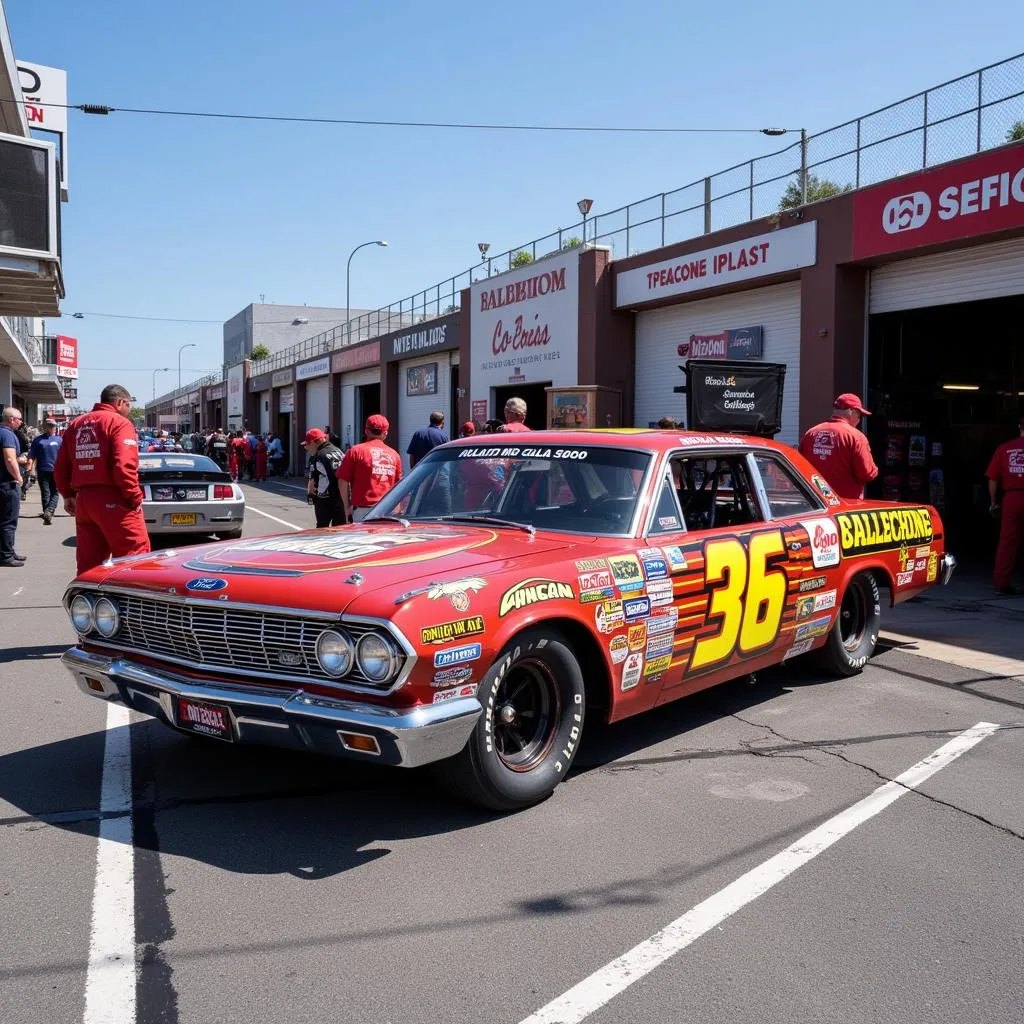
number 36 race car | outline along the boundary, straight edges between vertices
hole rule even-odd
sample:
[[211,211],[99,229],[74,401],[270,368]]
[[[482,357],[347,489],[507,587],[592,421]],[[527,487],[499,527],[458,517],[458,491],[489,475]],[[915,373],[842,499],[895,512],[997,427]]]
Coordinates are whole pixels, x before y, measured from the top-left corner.
[[430,764],[449,789],[489,809],[523,808],[550,795],[573,761],[588,717],[614,722],[710,686],[800,656],[816,656],[827,673],[850,676],[862,668],[877,644],[883,589],[895,604],[949,579],[956,561],[944,550],[942,523],[934,507],[839,499],[795,450],[771,441],[739,436],[638,430],[518,433],[464,439],[435,449],[359,525],[203,545],[110,561],[72,581],[64,602],[80,640],[63,658],[84,693],[129,705],[178,729],[228,743],[258,743],[406,766]]

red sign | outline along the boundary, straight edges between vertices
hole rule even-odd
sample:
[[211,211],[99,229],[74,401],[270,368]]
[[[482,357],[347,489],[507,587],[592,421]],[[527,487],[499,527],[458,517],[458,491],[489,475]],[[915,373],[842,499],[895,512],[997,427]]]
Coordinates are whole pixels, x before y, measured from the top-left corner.
[[379,340],[370,344],[348,347],[334,353],[331,360],[331,372],[338,373],[380,364],[380,344]]
[[471,418],[474,423],[484,424],[487,420],[487,400],[473,400],[471,406]]
[[78,360],[77,339],[57,334],[56,339],[57,346],[56,361],[58,369],[58,376],[68,378],[78,378]]
[[858,259],[916,248],[1024,226],[1024,145],[1015,145],[982,154],[957,164],[944,166],[858,192],[854,196],[853,256]]

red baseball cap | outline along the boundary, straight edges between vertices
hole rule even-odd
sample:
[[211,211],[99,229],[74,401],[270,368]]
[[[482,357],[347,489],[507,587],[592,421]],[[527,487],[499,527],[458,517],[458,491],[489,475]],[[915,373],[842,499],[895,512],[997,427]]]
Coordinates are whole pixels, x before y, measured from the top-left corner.
[[365,431],[377,434],[381,434],[386,433],[389,429],[389,422],[387,418],[380,414],[375,414],[368,417],[365,422]]
[[306,433],[303,444],[319,443],[326,440],[327,436],[323,431],[318,428],[313,428]]
[[461,431],[465,436],[475,435],[476,431],[475,424],[471,421],[466,421],[462,426]]
[[834,403],[834,408],[841,410],[854,410],[863,415],[871,415],[870,411],[863,407],[860,398],[856,394],[850,393],[844,393],[837,396]]

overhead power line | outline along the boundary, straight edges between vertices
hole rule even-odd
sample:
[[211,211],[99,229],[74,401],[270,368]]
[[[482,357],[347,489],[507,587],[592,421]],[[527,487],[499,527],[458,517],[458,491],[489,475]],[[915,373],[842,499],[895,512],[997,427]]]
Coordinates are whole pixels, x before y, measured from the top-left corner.
[[[80,311],[70,314],[70,318],[81,319],[88,317],[96,317],[171,323],[223,326],[226,321],[202,319],[164,317]],[[253,326],[295,324],[296,319],[301,321],[295,326],[306,326],[310,324],[324,324],[339,325],[344,322],[344,318],[317,319],[293,318],[281,320],[263,320],[255,321]]]

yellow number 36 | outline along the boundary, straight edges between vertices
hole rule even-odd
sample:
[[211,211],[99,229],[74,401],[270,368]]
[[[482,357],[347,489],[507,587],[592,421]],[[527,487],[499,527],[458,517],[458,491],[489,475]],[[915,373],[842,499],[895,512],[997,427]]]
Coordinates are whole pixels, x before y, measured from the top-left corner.
[[756,533],[750,537],[749,551],[735,537],[710,541],[705,547],[705,584],[712,589],[708,619],[717,623],[715,634],[698,639],[694,647],[689,670],[698,670],[726,661],[738,647],[742,654],[748,655],[769,647],[777,637],[787,591],[787,580],[784,570],[776,564],[786,557],[781,531]]

